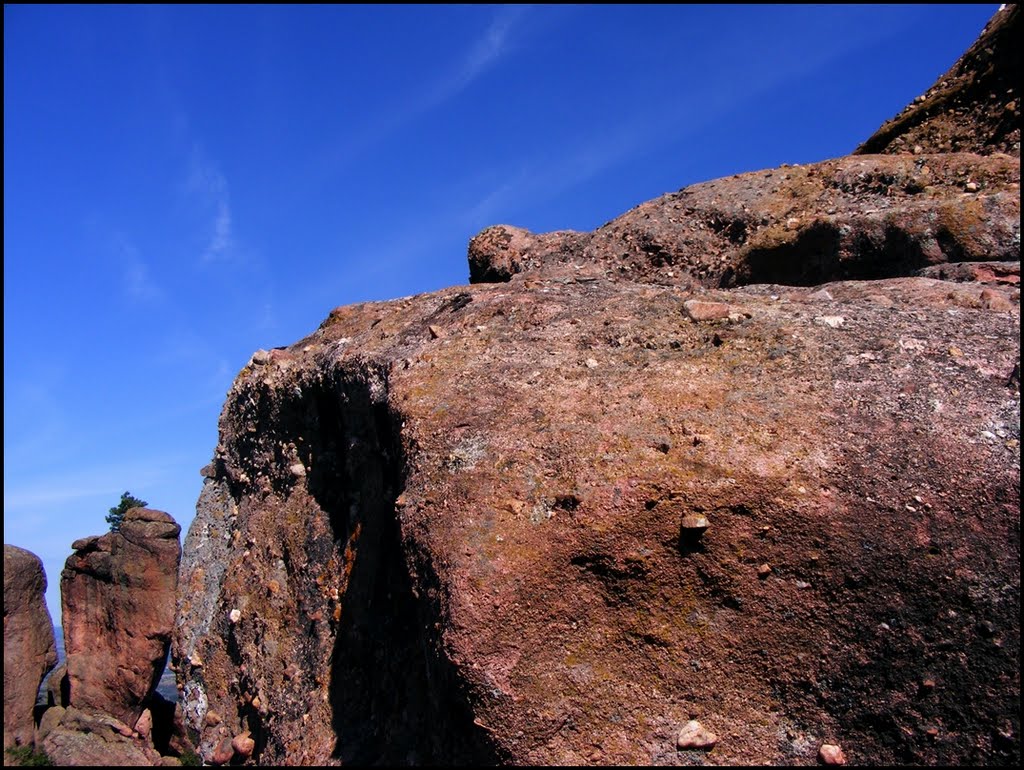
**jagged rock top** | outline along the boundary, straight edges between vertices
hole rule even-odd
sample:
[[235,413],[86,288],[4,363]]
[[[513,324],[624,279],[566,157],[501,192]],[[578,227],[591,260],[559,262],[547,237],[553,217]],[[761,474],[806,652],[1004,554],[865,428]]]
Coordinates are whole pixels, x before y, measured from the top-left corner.
[[1003,5],[988,23],[978,39],[951,68],[931,88],[884,125],[856,150],[855,154],[927,153],[961,151],[990,154],[998,151],[1020,157],[1020,95],[1018,90],[1020,67],[1019,5]]
[[4,570],[5,613],[13,611],[15,607],[7,606],[9,602],[18,601],[27,596],[28,591],[44,593],[47,585],[46,578],[41,561],[37,555],[25,549],[9,544],[4,544]]

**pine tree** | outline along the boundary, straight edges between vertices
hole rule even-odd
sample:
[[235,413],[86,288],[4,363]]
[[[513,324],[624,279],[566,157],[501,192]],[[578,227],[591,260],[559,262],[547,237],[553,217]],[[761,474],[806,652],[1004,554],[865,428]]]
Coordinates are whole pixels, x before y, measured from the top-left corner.
[[110,531],[115,532],[119,531],[127,512],[132,509],[138,507],[146,507],[148,503],[131,495],[129,491],[125,491],[121,497],[120,503],[116,506],[109,509],[109,514],[104,518],[110,525]]

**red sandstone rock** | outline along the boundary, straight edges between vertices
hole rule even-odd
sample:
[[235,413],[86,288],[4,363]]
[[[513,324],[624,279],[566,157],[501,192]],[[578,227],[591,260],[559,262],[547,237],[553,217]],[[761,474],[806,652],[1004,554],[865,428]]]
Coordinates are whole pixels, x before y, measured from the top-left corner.
[[178,538],[180,528],[167,513],[139,508],[128,511],[119,532],[97,537],[84,538],[74,543],[75,553],[68,558],[62,576],[63,627],[65,638],[70,705],[105,712],[132,726],[137,722],[164,669],[174,620],[175,592],[180,549]]
[[48,671],[53,668],[57,660],[53,625],[44,600],[47,583],[41,560],[35,554],[12,545],[4,544],[4,748],[32,743],[34,730],[33,711],[39,686]]

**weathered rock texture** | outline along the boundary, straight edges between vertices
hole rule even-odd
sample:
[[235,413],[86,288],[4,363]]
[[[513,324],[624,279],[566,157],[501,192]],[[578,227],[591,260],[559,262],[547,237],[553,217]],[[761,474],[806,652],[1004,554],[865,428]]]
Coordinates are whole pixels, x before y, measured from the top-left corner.
[[133,726],[145,708],[145,701],[155,689],[166,663],[174,621],[177,572],[180,559],[179,526],[166,512],[138,508],[128,511],[118,532],[76,540],[62,574],[62,616],[67,660],[68,696],[71,706],[103,712]]
[[161,757],[145,740],[124,723],[106,714],[71,706],[66,709],[59,707],[50,708],[44,715],[41,746],[55,766],[152,766],[161,764]]
[[[865,156],[708,182],[644,205],[595,232],[534,235],[512,228],[485,230],[470,247],[475,284],[406,299],[336,308],[314,334],[288,348],[258,352],[235,380],[221,416],[220,439],[184,549],[174,650],[187,720],[207,761],[260,763],[806,764],[827,744],[855,763],[1013,763],[1019,760],[1019,292],[1010,263],[1019,263],[1019,161],[1006,155],[937,154],[926,156]],[[691,721],[716,740],[676,742]],[[926,276],[953,263],[968,263],[948,281]]]
[[725,287],[773,281],[806,286],[850,278],[873,279],[910,275],[914,270],[949,262],[1004,260],[1020,262],[1020,208],[1019,159],[1004,155],[984,157],[968,153],[921,156],[855,156],[813,164],[753,172],[691,186],[644,203],[591,233],[562,232],[539,235],[504,225],[489,228],[471,240],[469,255],[472,282],[502,281],[522,271],[548,271],[684,287]]
[[1018,4],[1004,5],[993,17],[978,39],[947,73],[899,114],[885,124],[855,151],[860,154],[964,151],[985,154],[999,152],[1020,156],[1020,16]]
[[33,553],[12,545],[4,544],[4,709],[4,748],[32,744],[34,727],[33,712],[40,683],[57,661],[54,630],[45,600],[47,581],[41,560]]

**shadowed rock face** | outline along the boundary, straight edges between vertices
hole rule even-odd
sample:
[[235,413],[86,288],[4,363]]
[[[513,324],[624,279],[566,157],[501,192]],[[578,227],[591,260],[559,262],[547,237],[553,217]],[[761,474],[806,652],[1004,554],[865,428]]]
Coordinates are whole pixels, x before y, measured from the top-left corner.
[[80,539],[71,545],[75,552],[68,558],[61,576],[62,602],[70,706],[104,712],[132,727],[141,714],[147,697],[154,691],[166,662],[174,619],[177,572],[180,557],[179,526],[166,512],[137,508],[127,512],[119,532]]
[[41,561],[35,554],[12,545],[4,544],[4,748],[33,743],[33,711],[39,686],[46,674],[56,665],[57,659],[53,625],[44,600],[47,582]]
[[[510,226],[485,230],[470,245],[471,287],[335,309],[315,333],[288,348],[257,352],[235,380],[220,418],[220,439],[185,547],[174,649],[186,715],[207,760],[242,761],[231,740],[251,735],[253,763],[808,764],[824,752],[857,763],[1014,763],[1019,760],[1019,160],[963,153],[849,158],[707,182],[642,205],[593,233],[532,234]],[[690,723],[699,722],[701,742],[679,737]]]

